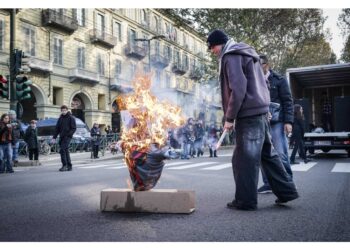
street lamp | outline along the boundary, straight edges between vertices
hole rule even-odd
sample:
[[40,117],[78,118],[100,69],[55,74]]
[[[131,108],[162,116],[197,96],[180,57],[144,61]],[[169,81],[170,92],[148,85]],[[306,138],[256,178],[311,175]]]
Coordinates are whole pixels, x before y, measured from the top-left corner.
[[150,53],[151,53],[150,41],[156,39],[162,39],[167,38],[163,35],[156,35],[158,36],[154,36],[148,39],[144,38],[135,38],[134,41],[138,41],[147,42],[148,44],[148,54],[149,68],[149,72],[151,68],[151,57]]

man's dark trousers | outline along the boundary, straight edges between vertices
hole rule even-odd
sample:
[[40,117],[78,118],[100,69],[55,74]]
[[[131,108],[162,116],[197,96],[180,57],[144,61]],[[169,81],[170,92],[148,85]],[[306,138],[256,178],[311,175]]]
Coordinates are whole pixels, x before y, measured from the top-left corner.
[[60,145],[60,153],[62,165],[67,167],[69,169],[73,168],[72,167],[72,165],[69,150],[69,146],[71,139],[72,138],[66,137],[62,137],[64,138],[60,138],[59,147]]
[[236,185],[236,190],[235,199],[238,206],[249,208],[255,208],[257,205],[257,188],[259,176],[259,167],[261,166],[263,169],[273,192],[280,200],[287,201],[298,197],[298,195],[294,182],[289,179],[277,152],[272,145],[269,124],[266,113],[265,114],[241,118],[236,119],[236,147],[232,159],[233,172]]

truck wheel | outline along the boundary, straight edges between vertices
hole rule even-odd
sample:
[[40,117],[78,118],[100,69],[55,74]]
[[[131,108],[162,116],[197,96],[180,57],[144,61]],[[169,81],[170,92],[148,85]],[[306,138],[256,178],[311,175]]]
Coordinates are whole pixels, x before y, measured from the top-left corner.
[[328,153],[330,150],[331,149],[321,149],[324,153]]

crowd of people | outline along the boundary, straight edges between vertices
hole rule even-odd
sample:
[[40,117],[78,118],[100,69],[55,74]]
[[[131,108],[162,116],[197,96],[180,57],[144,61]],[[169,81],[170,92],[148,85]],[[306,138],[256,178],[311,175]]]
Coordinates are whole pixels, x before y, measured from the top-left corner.
[[[190,159],[196,157],[200,157],[204,155],[206,147],[207,149],[208,147],[209,157],[218,157],[216,147],[219,138],[223,130],[216,127],[214,123],[209,126],[205,126],[203,120],[194,120],[194,118],[189,118],[183,126],[173,130],[169,130],[168,143],[171,148],[181,151],[181,159]],[[228,137],[223,144],[229,144],[233,141],[230,140],[228,135]]]
[[18,164],[18,158],[19,142],[22,137],[28,145],[29,153],[29,158],[31,161],[31,165],[39,165],[40,163],[38,159],[38,149],[39,145],[37,137],[36,125],[36,121],[32,120],[29,127],[24,132],[20,122],[17,118],[16,112],[13,109],[8,112],[1,115],[0,122],[0,173],[14,173],[13,167],[16,167]]

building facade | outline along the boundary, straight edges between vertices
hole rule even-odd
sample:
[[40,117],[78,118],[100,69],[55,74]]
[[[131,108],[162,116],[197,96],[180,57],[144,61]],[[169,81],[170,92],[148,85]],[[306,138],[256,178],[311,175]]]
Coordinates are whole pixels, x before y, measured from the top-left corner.
[[[188,27],[175,26],[175,22],[165,14],[153,9],[20,9],[16,16],[15,32],[16,36],[14,47],[30,55],[29,64],[31,72],[26,74],[32,82],[32,98],[21,101],[23,109],[23,121],[27,122],[32,119],[42,119],[59,116],[61,105],[65,104],[71,108],[73,114],[84,121],[89,127],[96,121],[103,126],[110,125],[114,128],[120,128],[120,116],[115,100],[118,96],[132,89],[131,83],[136,73],[151,73],[154,93],[159,97],[169,99],[182,107],[185,116],[197,118],[203,111],[206,120],[219,123],[222,115],[218,93],[209,89],[203,92],[203,84],[202,76],[209,59],[205,39]],[[0,74],[5,75],[9,74],[10,28],[10,11],[1,8],[0,13]],[[9,108],[9,100],[0,98],[0,112],[7,112]],[[146,41],[136,41],[142,38]]]

